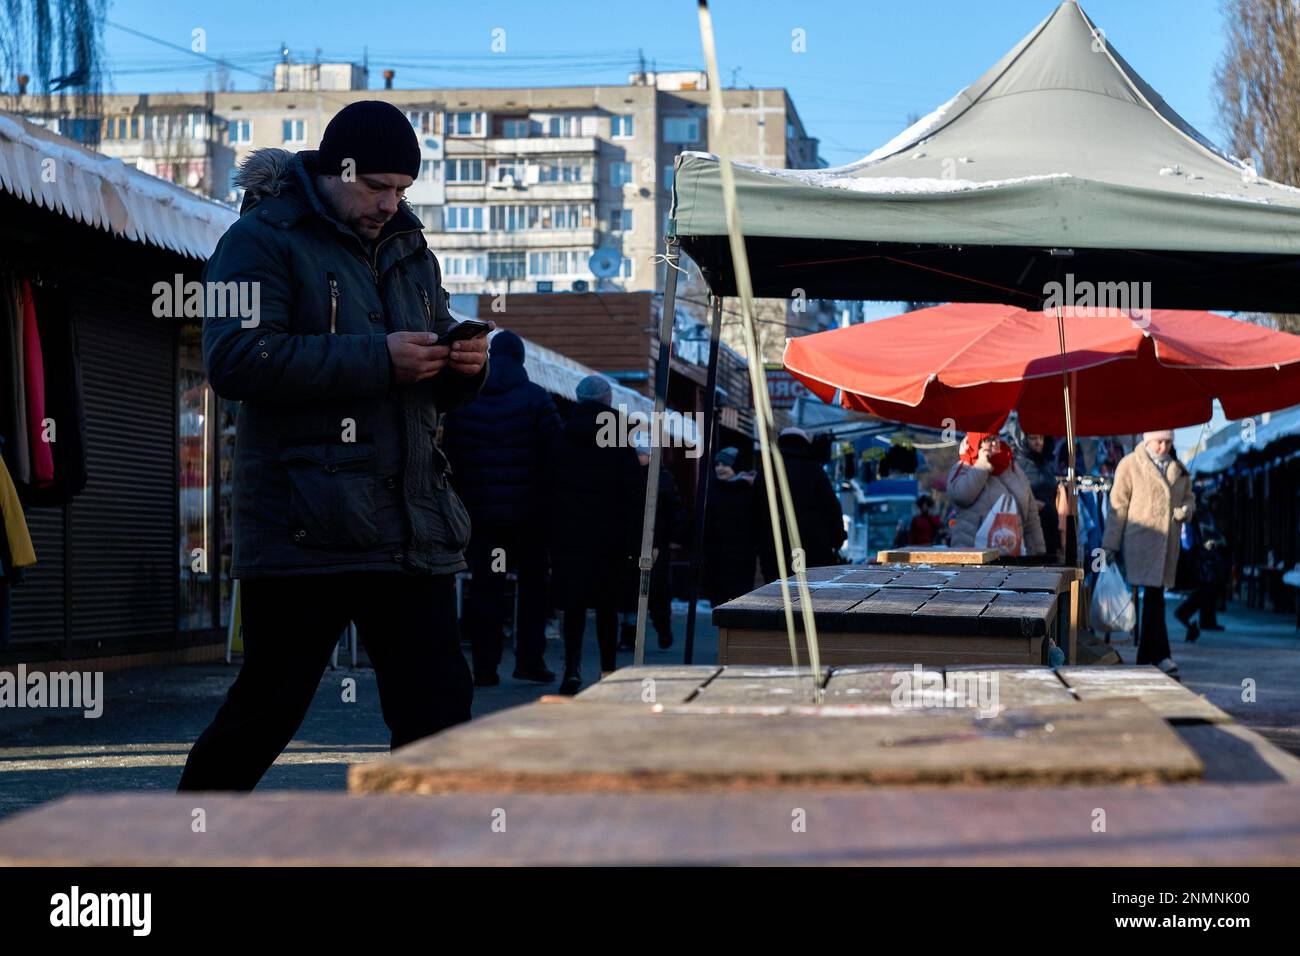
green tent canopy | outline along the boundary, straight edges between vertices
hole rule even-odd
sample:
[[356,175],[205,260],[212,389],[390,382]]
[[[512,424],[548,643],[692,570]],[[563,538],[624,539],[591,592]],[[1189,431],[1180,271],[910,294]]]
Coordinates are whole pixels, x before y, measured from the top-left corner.
[[[881,148],[852,165],[816,170],[776,170],[735,163],[740,213],[758,296],[788,297],[801,288],[807,297],[1005,302],[1035,308],[1047,284],[1069,272],[1077,282],[1150,282],[1151,307],[1300,311],[1300,190],[1258,178],[1251,166],[1224,155],[1166,104],[1072,1],[1063,3],[976,82]],[[725,229],[718,158],[691,151],[677,157],[671,228],[717,295],[736,293]]]

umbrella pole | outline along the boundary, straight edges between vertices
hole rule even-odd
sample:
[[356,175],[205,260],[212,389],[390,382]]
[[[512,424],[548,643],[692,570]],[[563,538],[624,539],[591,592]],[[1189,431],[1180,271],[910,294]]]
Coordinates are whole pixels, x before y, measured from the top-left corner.
[[1065,334],[1062,308],[1058,303],[1056,310],[1061,361],[1063,395],[1065,414],[1067,449],[1068,512],[1066,519],[1066,548],[1068,555],[1068,564],[1075,567],[1078,563],[1078,551],[1076,518],[1077,514],[1077,488],[1075,446],[1072,399],[1071,376],[1067,369]]
[[634,662],[638,666],[644,664],[645,634],[651,576],[653,565],[653,545],[657,511],[660,467],[662,455],[661,442],[655,438],[662,430],[669,380],[672,335],[674,324],[679,252],[679,242],[675,236],[668,236],[665,241],[666,281],[659,334],[660,346],[656,369],[654,418],[651,424],[650,459],[646,488],[639,569],[639,582]]
[[722,311],[722,297],[710,295],[711,333],[703,417],[703,434],[699,436],[701,443],[697,484],[692,548],[690,556],[690,598],[688,606],[684,658],[684,665],[693,664],[694,637],[701,579],[708,489],[712,472],[711,461],[718,360],[719,360]]

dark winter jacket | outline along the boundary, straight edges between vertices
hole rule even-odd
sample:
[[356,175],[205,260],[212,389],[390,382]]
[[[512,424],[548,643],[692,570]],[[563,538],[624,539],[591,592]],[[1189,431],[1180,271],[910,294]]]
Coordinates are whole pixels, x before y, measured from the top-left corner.
[[753,507],[754,484],[741,476],[723,480],[711,474],[706,510],[704,550],[706,566],[706,583],[709,600],[715,606],[747,593],[755,588],[755,558]]
[[469,517],[450,485],[446,461],[434,441],[440,413],[475,396],[487,372],[466,378],[446,367],[435,378],[413,385],[397,385],[388,354],[387,335],[398,330],[443,332],[452,322],[437,262],[424,241],[420,223],[404,202],[370,250],[328,210],[312,183],[315,152],[260,151],[248,160],[237,181],[248,190],[239,220],[224,234],[203,273],[208,283],[257,283],[261,306],[254,325],[236,314],[205,317],[202,346],[209,380],[219,396],[240,401],[235,450],[233,575],[247,577],[362,570],[405,570],[449,574],[465,567],[462,551],[469,538]]
[[[829,479],[813,452],[811,444],[799,435],[789,434],[778,437],[778,446],[783,456],[807,569],[839,563],[838,550],[846,539],[841,506]],[[761,469],[754,486],[750,512],[757,549],[765,581],[777,580],[778,570],[765,487],[766,476]],[[782,533],[787,555],[787,572],[792,573],[790,560],[790,543],[782,517]],[[782,514],[779,484],[776,488],[778,512]]]
[[568,421],[554,439],[548,456],[544,491],[548,521],[548,544],[552,569],[552,602],[555,607],[577,606],[590,607],[612,601],[627,610],[628,583],[635,576],[635,555],[639,552],[644,490],[638,458],[632,448],[624,445],[598,446],[599,415],[615,413],[609,406],[585,400],[575,405]]
[[479,396],[473,402],[447,415],[443,428],[442,444],[453,467],[454,483],[476,527],[516,527],[540,518],[545,508],[540,490],[547,450],[562,424],[553,400],[542,387],[530,381],[521,360],[497,346],[508,333],[501,333],[493,340],[491,370]]

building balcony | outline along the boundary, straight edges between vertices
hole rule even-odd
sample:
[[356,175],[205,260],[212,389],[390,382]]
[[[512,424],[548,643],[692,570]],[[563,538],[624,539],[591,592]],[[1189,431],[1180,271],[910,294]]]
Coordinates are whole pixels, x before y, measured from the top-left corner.
[[544,137],[475,139],[454,137],[445,139],[445,156],[452,157],[557,155],[564,154],[593,154],[598,152],[600,140],[596,137]]
[[476,232],[465,232],[455,231],[438,233],[434,251],[472,250],[477,251],[509,251],[564,247],[597,248],[598,232],[595,228],[581,229],[509,231],[501,230],[488,230]]
[[456,183],[446,183],[446,201],[450,203],[478,202],[497,203],[528,202],[596,201],[598,197],[598,184],[594,182],[547,182],[506,184]]

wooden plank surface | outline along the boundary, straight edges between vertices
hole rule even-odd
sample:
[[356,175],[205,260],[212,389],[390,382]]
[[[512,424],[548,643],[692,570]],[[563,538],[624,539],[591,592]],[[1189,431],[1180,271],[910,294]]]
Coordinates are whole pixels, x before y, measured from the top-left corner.
[[743,789],[796,783],[809,786],[929,784],[987,784],[1150,783],[1196,780],[1203,764],[1160,718],[1134,700],[1104,700],[1006,711],[986,720],[968,710],[906,711],[880,719],[815,715],[817,708],[766,714],[691,712],[694,705],[645,707],[615,704],[531,704],[495,713],[399,749],[388,758],[350,767],[348,788],[354,792],[401,792],[433,794],[488,790],[542,792]]
[[[1026,789],[1010,797],[1002,788],[819,790],[788,788],[743,793],[542,795],[506,793],[452,794],[437,800],[407,795],[276,792],[202,795],[209,832],[195,835],[189,827],[195,795],[146,792],[64,798],[0,823],[0,866],[178,866],[767,865],[864,865],[1247,866],[1300,864],[1300,785],[1266,784],[1143,787],[1114,786]],[[799,833],[790,825],[795,807],[804,810],[810,826]],[[1098,806],[1107,810],[1107,832],[1091,829]],[[505,831],[491,824],[505,817]]]
[[989,680],[993,682],[997,703],[1000,708],[1016,708],[1045,705],[1067,705],[1076,701],[1075,696],[1052,669],[1044,667],[950,667],[944,669],[945,685],[951,690],[958,691],[963,684],[969,685],[971,681]]
[[[823,663],[838,667],[858,664],[907,662],[931,665],[972,664],[1010,664],[1029,666],[1042,664],[1042,638],[928,635],[924,634],[827,630],[819,633],[820,658]],[[787,634],[783,631],[719,628],[720,661],[729,667],[737,665],[778,665],[790,661]],[[797,647],[800,661],[809,660],[804,635],[797,634]]]
[[1090,701],[1130,697],[1141,699],[1143,703],[1168,720],[1195,720],[1219,723],[1231,721],[1231,717],[1202,697],[1189,691],[1186,687],[1153,666],[1074,666],[1059,668],[1058,673],[1080,700]]
[[877,553],[877,563],[891,563],[895,562],[910,563],[954,564],[991,564],[998,558],[999,552],[994,549],[958,549],[938,547],[914,547],[883,550]]

